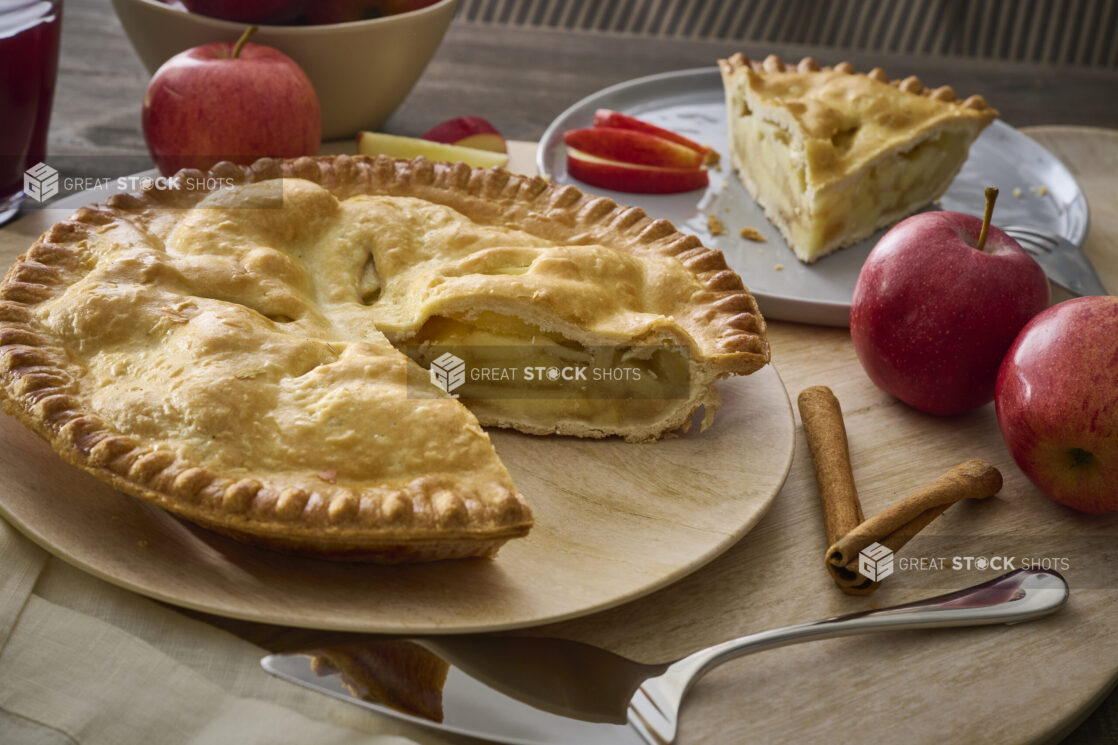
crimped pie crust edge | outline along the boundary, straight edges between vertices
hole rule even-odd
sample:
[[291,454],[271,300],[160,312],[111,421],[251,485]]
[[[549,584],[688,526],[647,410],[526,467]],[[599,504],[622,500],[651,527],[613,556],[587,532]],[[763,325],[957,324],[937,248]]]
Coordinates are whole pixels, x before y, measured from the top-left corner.
[[832,66],[823,67],[812,57],[808,56],[795,63],[785,63],[778,55],[769,54],[762,60],[751,59],[743,53],[738,52],[725,59],[719,59],[718,63],[724,74],[734,76],[747,68],[757,72],[795,72],[806,73],[830,70],[853,75],[861,75],[874,81],[891,85],[902,91],[950,104],[992,118],[999,112],[990,107],[983,96],[974,94],[959,102],[953,88],[947,84],[934,89],[928,88],[915,75],[902,79],[891,79],[882,67],[876,67],[865,73],[858,73],[852,64],[846,61],[839,62]]

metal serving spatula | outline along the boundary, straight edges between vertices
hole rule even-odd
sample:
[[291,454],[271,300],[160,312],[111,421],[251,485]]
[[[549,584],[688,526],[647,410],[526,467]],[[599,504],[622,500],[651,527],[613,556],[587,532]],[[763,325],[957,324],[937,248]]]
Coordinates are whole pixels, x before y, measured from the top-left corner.
[[[338,676],[316,674],[307,655],[270,655],[261,660],[264,669],[279,677],[396,718],[452,732],[517,745],[669,745],[674,741],[682,699],[697,678],[716,666],[746,654],[807,641],[873,632],[1019,623],[1049,615],[1064,605],[1070,593],[1066,581],[1057,572],[1023,568],[971,588],[916,602],[757,633],[700,650],[672,664],[650,665],[637,663],[591,645],[561,639],[505,636],[439,637],[369,642],[383,651],[364,658],[359,670],[371,675],[368,689],[395,703],[397,708],[354,696]],[[424,712],[401,703],[400,685],[426,697],[435,703]],[[418,670],[436,670],[432,685],[420,685]]]

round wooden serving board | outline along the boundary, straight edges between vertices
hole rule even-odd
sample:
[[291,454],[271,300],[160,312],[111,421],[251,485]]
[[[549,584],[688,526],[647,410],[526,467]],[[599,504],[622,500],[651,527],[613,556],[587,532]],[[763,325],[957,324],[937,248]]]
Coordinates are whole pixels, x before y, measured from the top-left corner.
[[[534,511],[537,523],[527,538],[508,542],[495,559],[390,567],[308,560],[247,546],[180,521],[163,511],[117,491],[61,460],[46,443],[7,415],[0,417],[0,514],[49,552],[104,580],[160,600],[209,613],[261,622],[322,629],[386,633],[452,633],[515,628],[568,618],[617,605],[666,585],[702,566],[739,540],[764,514],[783,484],[794,454],[794,421],[786,391],[774,368],[768,366],[756,374],[720,383],[724,403],[710,429],[641,446],[616,440],[593,441],[492,431],[493,444]],[[7,230],[0,238],[0,265],[7,266],[32,243]],[[52,208],[19,223],[20,233],[44,229],[73,210]]]

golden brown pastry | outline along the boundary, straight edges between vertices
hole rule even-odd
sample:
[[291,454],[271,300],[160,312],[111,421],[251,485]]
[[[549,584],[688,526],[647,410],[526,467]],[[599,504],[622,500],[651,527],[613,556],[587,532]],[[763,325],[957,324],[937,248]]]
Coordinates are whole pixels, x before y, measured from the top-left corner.
[[[512,427],[528,432],[653,439],[687,424],[698,406],[711,418],[717,401],[714,379],[754,371],[769,359],[763,323],[754,300],[718,253],[637,210],[539,179],[457,165],[339,156],[258,162],[249,169],[222,163],[209,174],[183,170],[175,187],[117,196],[54,226],[13,265],[0,289],[0,394],[5,409],[48,440],[65,459],[121,489],[201,525],[256,544],[332,558],[395,562],[492,555],[502,543],[529,531],[531,512],[496,455],[482,424]],[[603,347],[651,375],[684,381],[680,397],[615,399],[499,397],[462,402],[432,383],[424,362],[445,343],[516,350],[520,364],[584,364]]]

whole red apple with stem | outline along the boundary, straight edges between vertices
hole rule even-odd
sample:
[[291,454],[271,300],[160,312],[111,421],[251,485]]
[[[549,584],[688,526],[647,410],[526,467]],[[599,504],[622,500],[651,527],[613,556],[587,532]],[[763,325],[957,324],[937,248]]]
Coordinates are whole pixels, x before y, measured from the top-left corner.
[[938,415],[955,415],[991,402],[1000,363],[1022,327],[1050,303],[1049,284],[1041,268],[1012,238],[990,224],[997,189],[987,189],[985,219],[954,212],[926,212],[907,218],[886,233],[870,253],[857,280],[851,309],[850,328],[854,348],[867,374],[877,386],[919,410]]
[[170,175],[183,168],[207,169],[223,159],[247,165],[261,157],[296,157],[316,154],[321,140],[321,113],[314,87],[297,63],[283,53],[266,46],[247,43],[247,39],[257,28],[250,26],[236,43],[211,43],[183,51],[165,62],[151,79],[143,105],[142,124],[149,151],[163,175]]
[[1015,462],[1036,486],[1050,498],[1087,513],[1100,514],[1118,511],[1118,296],[1093,296],[1064,301],[1038,314],[1022,330],[1005,357],[998,374],[995,401],[998,423]]

